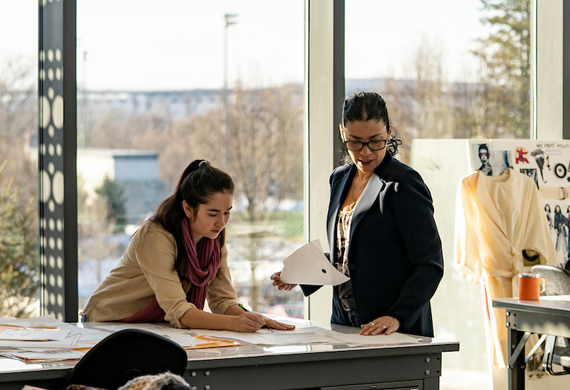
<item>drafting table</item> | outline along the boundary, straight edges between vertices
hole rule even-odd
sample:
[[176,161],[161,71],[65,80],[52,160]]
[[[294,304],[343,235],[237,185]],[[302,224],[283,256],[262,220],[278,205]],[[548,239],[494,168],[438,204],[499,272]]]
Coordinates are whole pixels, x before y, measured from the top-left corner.
[[[493,308],[506,309],[506,322],[508,330],[509,370],[508,381],[510,390],[525,390],[525,362],[524,345],[530,334],[534,333],[544,335],[551,335],[563,337],[570,337],[570,296],[541,297],[539,301],[526,301],[513,298],[493,299]],[[529,354],[530,357],[545,339],[541,338],[538,343]]]
[[[246,344],[240,347],[234,347],[188,350],[188,364],[184,377],[193,389],[207,390],[232,389],[317,389],[322,390],[345,389],[363,389],[438,390],[442,366],[442,353],[459,351],[459,342],[422,338],[420,342],[396,345],[373,345],[357,346],[344,344],[322,344],[268,347]],[[61,388],[74,362],[65,362],[28,365],[15,360],[0,358],[0,389],[19,390],[26,384],[52,389]],[[348,333],[357,333],[359,329],[333,325],[332,330]],[[317,324],[324,328],[331,329],[331,325]],[[308,321],[302,321],[307,324],[315,324]]]

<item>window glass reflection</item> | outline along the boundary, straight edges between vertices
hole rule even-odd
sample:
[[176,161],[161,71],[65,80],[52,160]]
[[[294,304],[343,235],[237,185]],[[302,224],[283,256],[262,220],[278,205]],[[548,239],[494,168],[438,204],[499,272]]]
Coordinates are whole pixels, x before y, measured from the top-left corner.
[[530,1],[513,2],[468,0],[458,2],[453,0],[395,2],[386,0],[352,0],[346,2],[346,96],[358,90],[373,90],[383,96],[388,105],[394,129],[403,143],[397,158],[419,171],[431,191],[434,201],[435,215],[444,247],[446,274],[432,302],[436,337],[460,340],[463,353],[455,359],[444,359],[445,374],[441,379],[442,388],[458,388],[469,382],[474,387],[484,389],[490,386],[480,287],[463,280],[453,269],[454,208],[457,186],[461,178],[470,173],[465,138],[530,138]]
[[[153,214],[160,201],[170,195],[182,169],[193,159],[203,158],[232,175],[236,183],[234,206],[226,237],[234,286],[242,303],[254,311],[301,317],[303,312],[302,292],[282,294],[272,287],[268,276],[281,269],[283,259],[303,243],[303,166],[302,107],[304,2],[300,1],[232,1],[210,2],[169,0],[165,2],[141,1],[112,2],[84,1],[78,3],[78,132],[79,276],[80,309],[93,290],[117,263],[138,223]],[[100,20],[105,20],[105,29],[101,29]]]
[[39,244],[38,194],[37,139],[38,128],[37,115],[38,8],[37,3],[29,2],[14,3],[1,2],[0,7],[0,35],[6,38],[0,40],[0,260],[0,317],[8,316],[25,317],[39,315],[39,289],[40,285]]

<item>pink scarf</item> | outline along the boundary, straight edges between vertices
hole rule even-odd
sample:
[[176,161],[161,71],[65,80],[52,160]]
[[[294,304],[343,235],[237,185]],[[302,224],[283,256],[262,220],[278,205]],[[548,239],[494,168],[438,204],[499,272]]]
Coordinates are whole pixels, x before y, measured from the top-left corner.
[[183,258],[186,262],[187,275],[192,285],[187,297],[188,301],[192,303],[198,308],[203,310],[205,301],[207,295],[208,285],[216,275],[218,271],[220,263],[220,236],[215,239],[202,238],[196,246],[190,228],[188,219],[184,218],[182,225]]
[[[219,235],[216,239],[210,239],[203,237],[196,247],[190,228],[188,219],[184,218],[182,224],[182,261],[186,261],[187,276],[192,285],[186,299],[195,305],[198,309],[203,310],[209,284],[213,279],[218,271],[220,263],[220,239]],[[159,322],[164,319],[165,313],[156,300],[132,316],[121,320],[121,322],[133,323],[138,322]]]

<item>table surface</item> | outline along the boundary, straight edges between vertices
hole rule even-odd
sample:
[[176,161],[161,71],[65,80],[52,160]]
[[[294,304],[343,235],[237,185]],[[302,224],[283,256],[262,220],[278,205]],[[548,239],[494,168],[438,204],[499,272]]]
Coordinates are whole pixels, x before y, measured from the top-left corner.
[[510,364],[508,375],[509,389],[525,389],[525,368],[524,341],[523,334],[530,333],[566,337],[570,337],[570,296],[544,296],[537,301],[521,300],[513,298],[492,299],[492,307],[506,310],[506,324],[509,332],[507,344],[511,346],[509,354]]
[[538,301],[520,300],[517,298],[506,298],[494,299],[492,300],[494,308],[505,309],[515,309],[539,314],[550,315],[554,314],[564,316],[570,316],[570,296],[555,296],[541,297]]
[[[320,344],[277,346],[263,346],[244,343],[238,347],[211,348],[187,350],[189,368],[211,367],[216,365],[235,364],[237,358],[242,365],[261,364],[270,360],[273,364],[281,362],[294,361],[321,361],[329,359],[338,359],[337,354],[343,354],[344,358],[349,358],[353,355],[362,358],[368,356],[387,356],[406,355],[412,353],[438,353],[459,351],[459,341],[440,340],[424,337],[416,337],[419,341],[418,343],[382,344],[382,336],[369,336],[378,338],[378,344],[357,345],[351,344]],[[65,376],[74,365],[76,361],[69,361],[32,364],[27,364],[14,359],[0,358],[0,383],[7,381],[10,374],[27,375],[34,373],[47,377],[54,378]],[[300,320],[293,320],[301,324],[315,326],[344,333],[359,333],[358,328]],[[99,323],[85,323],[76,325],[94,328],[105,324]],[[289,317],[287,322],[292,322]]]

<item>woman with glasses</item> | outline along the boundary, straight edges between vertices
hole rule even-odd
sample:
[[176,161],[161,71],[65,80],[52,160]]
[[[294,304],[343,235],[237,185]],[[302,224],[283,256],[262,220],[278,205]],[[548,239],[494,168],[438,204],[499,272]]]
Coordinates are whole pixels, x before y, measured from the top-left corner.
[[[227,257],[228,253],[225,243],[225,227],[229,221],[233,201],[234,183],[228,174],[212,166],[205,160],[195,160],[186,167],[179,180],[174,193],[160,204],[154,216],[140,224],[118,264],[94,291],[82,313],[82,321],[119,321],[129,323],[167,321],[177,327],[255,332],[263,326],[283,330],[292,330],[294,326],[286,325],[245,310],[239,303],[231,281]],[[211,312],[203,311],[207,297]]]
[[[433,337],[433,328],[430,301],[443,275],[443,262],[441,242],[433,215],[434,211],[430,191],[416,171],[394,158],[401,143],[393,134],[385,101],[375,92],[357,92],[344,101],[340,136],[350,163],[336,168],[330,176],[330,195],[327,226],[330,249],[329,258],[339,271],[350,277],[349,281],[333,288],[333,304],[331,323],[360,327],[363,335],[389,334],[395,331]],[[270,277],[279,290],[288,291],[296,286],[280,281],[280,271]],[[305,297],[318,290],[321,286],[301,286]]]

